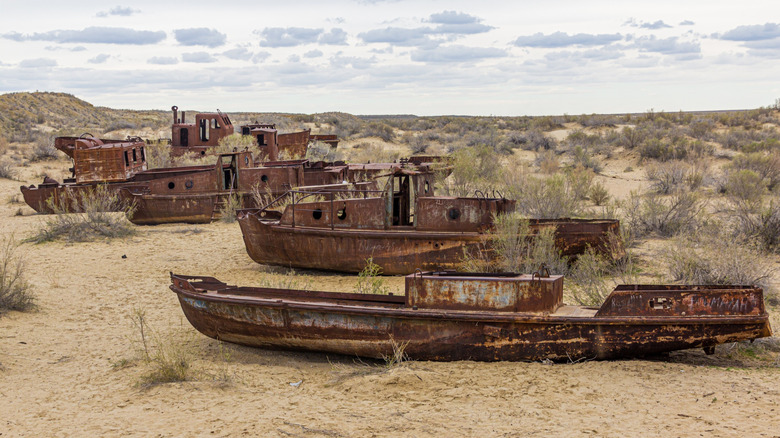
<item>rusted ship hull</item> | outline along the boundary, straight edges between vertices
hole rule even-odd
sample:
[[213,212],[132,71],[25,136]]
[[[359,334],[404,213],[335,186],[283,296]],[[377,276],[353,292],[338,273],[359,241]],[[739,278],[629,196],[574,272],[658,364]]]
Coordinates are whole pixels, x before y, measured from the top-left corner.
[[[186,317],[195,328],[207,336],[229,342],[258,347],[315,351],[375,358],[391,357],[394,346],[404,346],[404,353],[412,359],[446,361],[454,360],[511,361],[602,359],[642,356],[683,349],[701,347],[710,348],[718,344],[771,336],[767,313],[755,309],[738,314],[715,315],[695,312],[673,316],[623,312],[619,315],[600,316],[592,309],[564,306],[551,314],[530,314],[487,311],[459,311],[409,308],[405,306],[403,296],[375,296],[362,301],[353,294],[291,291],[279,295],[279,290],[229,287],[209,277],[182,277],[173,275],[171,288],[177,295]],[[763,297],[759,293],[746,298],[754,301]],[[205,293],[223,288],[223,293]],[[200,282],[187,282],[191,278]]]
[[[280,225],[279,221],[260,219],[249,210],[239,211],[238,217],[248,255],[256,262],[262,264],[346,272],[361,272],[369,258],[383,269],[383,273],[390,275],[414,273],[416,269],[426,270],[453,269],[459,265],[465,251],[480,250],[487,242],[485,233],[473,232],[446,232],[407,230],[374,230],[334,229]],[[582,254],[588,246],[609,254],[609,240],[618,230],[618,221],[602,220],[545,220],[531,222],[531,229],[535,231],[545,227],[556,226],[556,247],[566,256]]]
[[[20,186],[20,189],[26,204],[32,208],[38,213],[43,214],[54,214],[53,205],[65,212],[76,213],[83,211],[79,206],[78,200],[84,198],[84,196],[95,190],[98,184],[41,184],[37,187]],[[106,183],[100,185],[105,187],[109,193],[117,193],[119,189],[126,186],[128,183]],[[116,211],[122,211],[121,205],[115,202]]]

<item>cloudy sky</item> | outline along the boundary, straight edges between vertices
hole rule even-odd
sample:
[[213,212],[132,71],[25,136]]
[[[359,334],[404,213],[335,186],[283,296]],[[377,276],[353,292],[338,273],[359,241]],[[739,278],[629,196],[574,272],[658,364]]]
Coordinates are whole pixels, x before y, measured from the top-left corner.
[[346,0],[326,1],[263,0],[179,1],[36,1],[0,0],[0,93],[37,90],[69,92],[96,105],[134,109],[168,109],[172,104],[186,109],[234,111],[322,112],[341,111],[357,114],[480,115],[530,115],[732,109],[744,109],[770,105],[780,96],[780,3],[776,1],[663,0],[645,1],[568,0],[528,1],[458,1]]

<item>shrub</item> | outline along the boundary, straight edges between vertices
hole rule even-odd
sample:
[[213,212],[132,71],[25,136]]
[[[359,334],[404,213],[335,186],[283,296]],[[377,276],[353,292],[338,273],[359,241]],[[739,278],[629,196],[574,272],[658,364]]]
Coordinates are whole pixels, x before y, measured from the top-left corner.
[[[98,185],[94,189],[78,192],[70,197],[63,197],[59,203],[54,202],[51,198],[46,203],[55,212],[43,224],[37,234],[29,239],[37,243],[63,238],[68,241],[79,242],[91,240],[97,237],[105,237],[112,238],[129,236],[135,233],[135,229],[127,218],[132,216],[135,207],[122,201],[117,192],[108,188],[104,185]],[[81,213],[69,213],[75,211]]]
[[684,231],[692,231],[697,228],[699,215],[704,208],[703,204],[695,193],[679,191],[667,197],[663,197],[655,193],[649,193],[643,197],[633,192],[623,206],[625,212],[627,224],[631,235],[640,237],[652,234],[668,237]]
[[46,138],[40,140],[36,142],[31,152],[30,159],[32,161],[39,161],[56,159],[59,155],[59,151],[54,147],[53,140],[50,138]]
[[605,205],[609,201],[610,197],[609,191],[607,189],[601,182],[596,182],[590,187],[589,194],[589,198],[595,205],[600,206]]
[[763,195],[766,192],[764,179],[757,173],[751,170],[742,169],[736,172],[728,173],[724,189],[727,195],[735,205],[739,211],[754,212],[761,206]]
[[651,188],[658,193],[664,194],[668,194],[682,189],[684,183],[691,181],[693,185],[697,185],[695,180],[690,180],[693,169],[687,164],[679,160],[669,160],[671,161],[660,163],[652,163],[648,165],[645,171],[647,177],[651,184]]
[[28,310],[34,307],[35,298],[31,291],[31,287],[25,278],[25,264],[22,255],[17,252],[18,245],[12,237],[5,237],[0,243],[0,314],[8,310],[16,310],[21,311]]
[[754,242],[765,250],[777,252],[780,248],[780,201],[774,199],[766,206],[759,206],[754,210],[737,208],[732,218],[736,223],[734,229],[735,237],[740,241]]
[[146,159],[148,169],[152,169],[170,167],[174,164],[170,154],[170,146],[162,143],[157,143],[155,144],[147,144],[144,148]]
[[514,133],[510,134],[508,141],[513,145],[519,146],[522,150],[542,151],[555,150],[557,145],[555,138],[545,136],[540,130],[531,130],[523,133]]
[[181,343],[165,339],[148,325],[144,310],[135,308],[132,317],[132,322],[137,330],[142,349],[141,351],[143,359],[150,369],[141,379],[141,385],[147,387],[165,383],[185,381],[191,377],[189,356]]
[[498,215],[493,218],[493,228],[490,233],[486,235],[483,243],[476,248],[469,250],[464,249],[460,269],[469,272],[511,272],[530,273],[535,271],[544,263],[553,274],[565,274],[568,270],[568,260],[561,255],[555,244],[555,229],[551,227],[542,228],[537,234],[531,233],[529,221],[517,212]]
[[581,305],[595,306],[601,304],[611,291],[608,286],[607,275],[609,264],[604,258],[589,248],[586,252],[578,257],[573,266],[567,278],[570,282],[569,290],[574,300]]
[[651,138],[643,142],[639,148],[639,151],[641,158],[646,158],[657,159],[661,161],[665,161],[673,159],[684,159],[687,155],[686,142],[682,141],[674,142],[667,141],[656,138]]
[[385,123],[381,122],[369,122],[363,129],[361,133],[361,137],[377,137],[387,142],[392,142],[395,138],[395,130],[390,126]]
[[765,262],[759,249],[753,245],[735,245],[727,236],[715,234],[708,236],[679,236],[675,242],[672,250],[664,252],[663,258],[667,266],[668,271],[673,280],[688,284],[727,285],[758,285],[771,294],[771,277],[774,270]]
[[742,170],[742,169],[754,171],[762,177],[766,179],[767,188],[771,191],[780,185],[780,152],[771,153],[757,152],[743,154],[737,155],[729,165],[727,170]]
[[539,178],[524,176],[506,181],[506,189],[510,198],[516,199],[518,211],[532,218],[554,218],[579,216],[583,210],[582,202],[571,182],[566,176],[558,174],[545,178]]
[[486,190],[489,186],[494,186],[498,183],[501,169],[496,162],[496,154],[489,146],[483,145],[484,146],[470,147],[461,149],[452,154],[453,160],[453,168],[451,177],[449,179],[450,184],[444,187],[445,194],[459,196],[470,196],[474,194],[475,190]]
[[236,193],[232,193],[224,199],[224,204],[222,209],[220,213],[220,221],[224,223],[234,223],[236,220],[236,210],[242,208],[242,197]]
[[362,294],[389,294],[389,289],[383,277],[381,277],[382,273],[381,267],[373,262],[373,258],[366,259],[366,265],[363,270],[359,273],[354,292]]
[[327,144],[319,141],[315,141],[308,147],[305,158],[311,161],[326,161],[330,162],[335,161],[340,161],[344,159],[342,151]]
[[10,161],[6,160],[0,160],[0,178],[15,180],[17,175],[17,171],[14,165]]

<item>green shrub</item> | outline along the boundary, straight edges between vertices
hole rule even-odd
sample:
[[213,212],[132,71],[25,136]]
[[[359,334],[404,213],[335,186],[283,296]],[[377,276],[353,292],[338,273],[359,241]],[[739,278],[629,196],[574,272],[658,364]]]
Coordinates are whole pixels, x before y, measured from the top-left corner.
[[366,265],[363,270],[359,273],[354,292],[362,294],[389,294],[389,289],[384,280],[381,267],[373,262],[373,258],[366,259]]

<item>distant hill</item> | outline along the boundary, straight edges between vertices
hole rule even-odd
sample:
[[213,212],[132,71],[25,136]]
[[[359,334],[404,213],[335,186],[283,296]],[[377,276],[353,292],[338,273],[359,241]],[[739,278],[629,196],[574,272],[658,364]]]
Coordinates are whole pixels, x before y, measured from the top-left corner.
[[143,127],[158,128],[169,122],[169,114],[163,111],[140,111],[120,110],[103,107],[97,107],[70,94],[50,92],[19,92],[0,95],[0,135],[11,142],[21,142],[30,141],[42,133],[51,133],[55,135],[79,135],[87,131],[96,135],[120,129],[139,129]]

